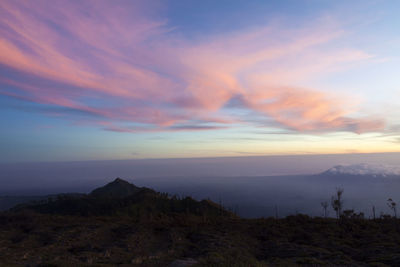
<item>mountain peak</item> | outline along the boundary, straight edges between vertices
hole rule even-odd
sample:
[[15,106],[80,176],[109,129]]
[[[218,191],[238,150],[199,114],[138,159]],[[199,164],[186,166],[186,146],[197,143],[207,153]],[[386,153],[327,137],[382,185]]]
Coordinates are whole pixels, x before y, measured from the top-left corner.
[[126,182],[128,181],[122,179],[118,177],[112,182],[110,183],[128,183],[129,184],[129,182]]
[[98,197],[124,197],[135,194],[141,190],[142,188],[136,186],[120,178],[116,178],[115,180],[109,183],[102,187],[100,187],[94,190],[90,193],[91,196]]
[[364,164],[342,165],[338,165],[331,168],[322,174],[335,175],[353,175],[362,176],[364,175],[377,177],[398,176],[400,175],[400,167],[396,166],[380,164],[368,164],[362,163]]

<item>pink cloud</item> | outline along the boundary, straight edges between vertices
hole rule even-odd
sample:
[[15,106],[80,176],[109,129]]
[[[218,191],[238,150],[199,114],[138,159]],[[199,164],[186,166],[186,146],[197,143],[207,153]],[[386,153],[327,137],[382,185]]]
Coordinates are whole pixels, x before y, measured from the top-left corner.
[[[341,130],[358,132],[379,131],[385,127],[384,121],[378,118],[359,118],[353,115],[358,106],[348,103],[349,95],[328,93],[321,88],[311,88],[301,85],[314,77],[353,66],[374,57],[368,53],[350,48],[340,49],[331,45],[344,34],[340,27],[319,25],[293,30],[275,26],[269,26],[248,30],[241,30],[230,34],[208,37],[195,43],[169,33],[168,22],[162,19],[157,19],[143,11],[143,4],[121,2],[124,6],[106,1],[91,1],[79,2],[56,1],[50,6],[47,1],[0,1],[0,63],[26,78],[1,78],[0,83],[9,86],[7,90],[0,88],[0,93],[22,98],[28,101],[74,109],[92,114],[113,123],[105,127],[97,119],[92,122],[108,130],[134,132],[126,123],[145,123],[158,131],[222,129],[233,123],[246,122],[246,118],[226,114],[226,107],[232,99],[239,97],[243,100],[242,107],[272,119],[282,127],[303,131],[332,131]],[[38,80],[47,80],[60,86],[43,85]],[[204,122],[212,124],[204,126]]]
[[383,130],[385,125],[383,119],[361,118],[355,119],[346,116],[351,107],[345,100],[337,96],[308,89],[292,87],[281,87],[277,88],[268,88],[267,94],[247,95],[244,100],[247,107],[267,115],[274,119],[277,122],[291,129],[301,131],[330,131],[334,130],[351,131],[358,133]]

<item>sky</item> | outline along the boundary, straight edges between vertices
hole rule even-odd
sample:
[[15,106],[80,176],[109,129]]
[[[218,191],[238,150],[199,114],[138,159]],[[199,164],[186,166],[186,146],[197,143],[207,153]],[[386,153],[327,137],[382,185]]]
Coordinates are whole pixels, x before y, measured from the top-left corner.
[[319,154],[400,152],[400,48],[399,1],[313,1],[208,1],[180,0],[160,1],[42,1],[2,0],[0,8],[0,163],[23,162],[214,157]]

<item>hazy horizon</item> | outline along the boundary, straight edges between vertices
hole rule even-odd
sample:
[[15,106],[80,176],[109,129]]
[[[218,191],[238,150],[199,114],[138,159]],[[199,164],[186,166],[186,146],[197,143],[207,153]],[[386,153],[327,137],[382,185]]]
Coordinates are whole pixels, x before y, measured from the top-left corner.
[[[138,186],[148,187],[158,191],[181,196],[191,196],[198,200],[210,199],[217,203],[221,202],[226,208],[235,209],[241,217],[262,217],[275,216],[275,209],[279,207],[279,216],[284,216],[303,213],[313,216],[321,216],[322,212],[320,202],[328,201],[338,187],[344,188],[345,207],[363,212],[367,216],[371,216],[371,206],[375,206],[377,212],[387,212],[386,200],[390,197],[397,200],[397,193],[400,189],[400,176],[398,172],[400,168],[397,164],[398,153],[385,154],[351,155],[317,155],[220,158],[192,159],[122,160],[103,161],[0,164],[0,210],[19,202],[30,200],[17,196],[42,196],[61,193],[88,193],[97,187],[102,186],[118,177],[122,178]],[[346,165],[358,167],[360,163],[372,166],[396,166],[396,177],[386,177],[382,171],[383,176],[342,174],[330,176],[321,173],[336,165],[342,165],[344,160]],[[1,198],[5,196],[11,196],[11,198]],[[335,216],[331,211],[330,216]],[[378,175],[382,170],[378,169]]]
[[97,161],[54,162],[4,163],[0,164],[0,194],[16,192],[66,192],[75,188],[75,191],[87,191],[95,186],[118,177],[130,180],[152,178],[162,178],[166,181],[171,178],[186,178],[190,180],[196,179],[201,180],[210,177],[254,177],[296,175],[308,175],[317,174],[337,165],[360,164],[359,163],[397,165],[400,153],[372,153],[370,154],[350,154],[271,156],[229,157],[212,158],[160,159],[115,160]]

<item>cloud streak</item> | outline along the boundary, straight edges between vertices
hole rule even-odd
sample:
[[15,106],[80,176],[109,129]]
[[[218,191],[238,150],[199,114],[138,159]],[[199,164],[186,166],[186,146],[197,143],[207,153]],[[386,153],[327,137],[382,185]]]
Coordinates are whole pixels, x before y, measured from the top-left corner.
[[[225,129],[238,123],[253,124],[252,119],[243,115],[235,115],[228,103],[234,99],[239,99],[238,107],[273,120],[279,127],[299,131],[317,132],[324,131],[350,131],[359,133],[384,130],[385,125],[383,119],[355,117],[356,106],[350,103],[348,96],[328,93],[321,88],[309,88],[302,85],[317,75],[322,75],[371,59],[373,55],[350,48],[331,48],[332,44],[343,35],[343,30],[333,25],[309,26],[294,30],[270,25],[253,29],[239,30],[233,33],[215,36],[207,36],[196,42],[188,40],[172,31],[167,21],[145,13],[143,3],[122,1],[117,3],[105,1],[54,1],[54,6],[39,0],[34,2],[28,1],[1,1],[0,6],[0,64],[15,74],[11,77],[0,77],[0,93],[32,102],[62,107],[97,116],[86,118],[91,124],[106,130],[121,132],[154,131],[183,131]],[[70,118],[78,121],[83,118]]]

